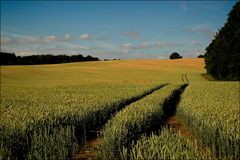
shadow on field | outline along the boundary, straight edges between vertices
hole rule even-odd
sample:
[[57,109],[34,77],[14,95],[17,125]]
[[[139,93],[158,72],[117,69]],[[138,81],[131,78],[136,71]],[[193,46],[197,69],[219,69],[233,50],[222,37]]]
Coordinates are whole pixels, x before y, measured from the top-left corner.
[[216,79],[209,74],[207,74],[204,73],[200,75],[205,79],[209,81],[217,81],[217,79]]

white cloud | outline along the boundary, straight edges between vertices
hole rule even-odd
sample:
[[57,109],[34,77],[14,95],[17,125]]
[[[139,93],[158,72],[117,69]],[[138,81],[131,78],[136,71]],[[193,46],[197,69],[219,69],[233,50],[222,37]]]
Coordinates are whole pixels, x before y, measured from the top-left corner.
[[66,40],[66,41],[71,39],[73,37],[69,34],[67,32],[64,36],[64,40]]
[[113,35],[111,34],[100,36],[88,35],[90,34],[85,33],[81,35],[80,36],[80,40],[92,40],[101,41],[105,39],[113,38]]
[[151,47],[150,43],[146,42],[143,43],[139,45],[137,45],[135,46],[129,43],[126,43],[122,45],[122,48],[126,50],[131,50],[144,49],[151,48]]
[[169,55],[167,54],[161,54],[161,56],[158,56],[157,59],[169,59]]
[[208,23],[204,24],[199,24],[186,26],[183,30],[184,31],[190,33],[200,33],[213,34],[215,33],[213,29],[210,24],[206,24]]
[[21,44],[41,44],[49,42],[47,41],[49,40],[40,37],[36,37],[28,36],[30,37],[26,37],[21,39],[20,38],[18,42]]
[[69,41],[74,38],[68,33],[66,33],[63,38],[59,38],[54,35],[50,35],[45,37],[44,39],[50,42],[64,42]]
[[185,27],[184,30],[186,32],[192,33],[201,32],[212,32],[213,31],[209,24],[199,24],[195,25],[190,25]]
[[146,42],[145,42],[141,44],[136,48],[142,49],[151,48],[152,46],[150,43]]
[[1,36],[1,44],[4,45],[19,44],[19,45],[26,44],[41,44],[49,42],[45,39],[40,37],[29,36],[19,35],[10,35],[10,37],[4,37],[2,38]]
[[84,46],[76,46],[72,47],[62,46],[57,45],[59,46],[55,46],[44,48],[46,47],[42,48],[35,49],[36,52],[38,52],[38,54],[47,54],[45,53],[56,55],[62,54],[67,55],[82,54],[84,54],[88,52],[90,52],[92,51],[84,48],[82,47]]
[[14,53],[18,56],[27,56],[36,54],[40,54],[39,53],[34,51],[34,50],[27,48],[28,49],[24,48],[26,49],[22,48],[23,49],[17,48],[7,48],[3,47],[3,49],[1,46],[1,52]]
[[85,34],[80,35],[80,39],[82,40],[86,40],[91,39],[90,35],[89,35],[85,33]]
[[129,50],[136,49],[138,48],[129,43],[126,43],[122,45],[122,48],[126,50]]
[[203,35],[208,38],[212,38],[211,39],[215,36],[216,33],[210,24],[206,23],[204,24],[199,24],[186,26],[183,30],[183,31],[188,33],[195,34],[199,33]]
[[48,35],[50,36],[46,36],[45,39],[49,41],[56,41],[57,39],[58,38],[54,35]]
[[205,52],[205,51],[197,49],[192,49],[194,50],[181,50],[179,51],[180,55],[182,55],[184,57],[192,58],[196,58],[198,55],[206,53]]
[[1,37],[1,44],[4,45],[8,45],[15,44],[19,45],[26,44],[38,44],[55,43],[60,43],[67,42],[73,39],[73,38],[70,34],[66,33],[63,38],[59,38],[55,35],[49,35],[44,37],[32,36],[18,34],[12,33],[8,33],[6,37]]
[[155,49],[156,48],[162,48],[169,45],[171,43],[161,42],[157,41],[159,42],[154,42]]
[[15,55],[20,56],[25,56],[36,55],[38,53],[31,51],[20,51],[15,53],[17,54]]
[[144,42],[138,45],[135,45],[135,46],[129,43],[126,43],[122,45],[122,48],[128,50],[134,50],[149,49],[160,49],[166,47],[171,47],[183,45],[182,43],[177,43],[161,42],[157,41],[159,42],[148,41],[150,42]]

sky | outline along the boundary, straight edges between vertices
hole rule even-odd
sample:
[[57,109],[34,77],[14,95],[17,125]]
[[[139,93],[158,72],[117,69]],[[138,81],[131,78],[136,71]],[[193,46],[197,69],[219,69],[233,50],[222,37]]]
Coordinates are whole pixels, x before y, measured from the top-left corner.
[[101,59],[109,58],[126,59],[167,59],[171,53],[177,52],[184,57],[195,57],[200,54],[204,54],[206,48],[220,28],[226,23],[228,14],[231,10],[236,1],[231,1],[1,1],[1,51],[8,52],[13,52],[17,55],[23,56],[37,54],[64,54],[69,55],[78,54],[95,56]]

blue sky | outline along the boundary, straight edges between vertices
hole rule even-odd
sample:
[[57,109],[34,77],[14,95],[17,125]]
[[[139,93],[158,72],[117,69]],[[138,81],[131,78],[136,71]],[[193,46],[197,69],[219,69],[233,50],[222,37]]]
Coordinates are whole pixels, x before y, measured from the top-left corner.
[[227,15],[236,1],[136,1],[58,1],[1,1],[1,51],[14,52],[18,55],[47,54],[79,54],[96,56],[102,59],[107,58],[135,59],[142,58],[157,58],[161,59],[166,58],[173,52],[178,52],[184,57],[194,57],[205,52],[205,49],[211,41],[218,29],[222,27],[227,19]]

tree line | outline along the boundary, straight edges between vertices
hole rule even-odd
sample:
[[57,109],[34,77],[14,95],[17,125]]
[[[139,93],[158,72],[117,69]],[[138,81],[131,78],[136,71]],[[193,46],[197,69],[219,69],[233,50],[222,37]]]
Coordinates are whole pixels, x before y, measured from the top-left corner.
[[95,61],[99,61],[99,58],[95,57],[93,57],[89,55],[85,57],[82,55],[81,54],[68,56],[69,55],[53,55],[49,54],[45,55],[39,55],[21,56],[16,56],[15,53],[12,53],[0,52],[1,61],[1,65],[26,65],[45,64],[54,64],[63,63],[76,62]]
[[224,80],[240,80],[240,1],[238,1],[233,7],[228,16],[227,22],[225,24],[219,31],[215,36],[215,37],[206,49],[205,58],[207,73],[210,74],[217,79]]

